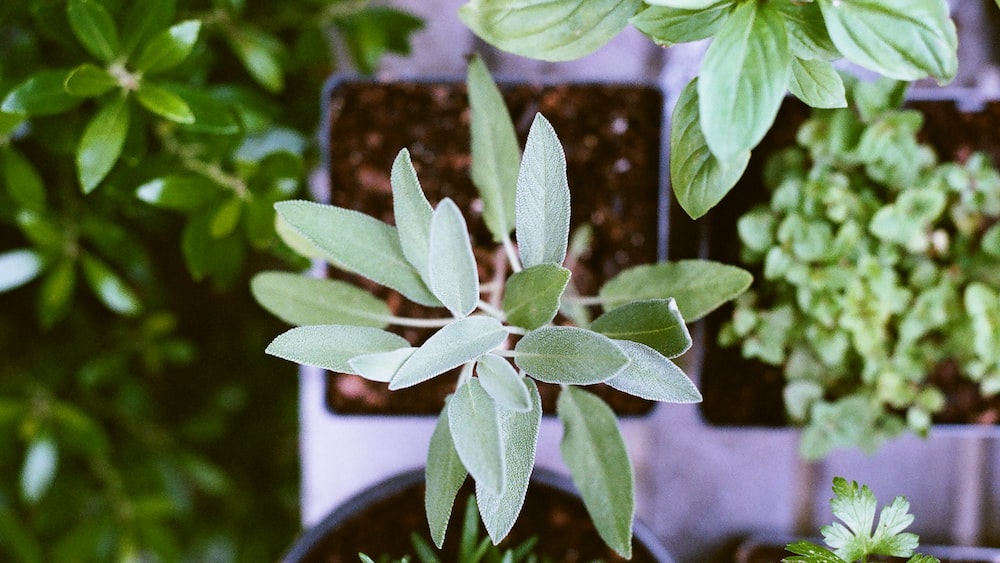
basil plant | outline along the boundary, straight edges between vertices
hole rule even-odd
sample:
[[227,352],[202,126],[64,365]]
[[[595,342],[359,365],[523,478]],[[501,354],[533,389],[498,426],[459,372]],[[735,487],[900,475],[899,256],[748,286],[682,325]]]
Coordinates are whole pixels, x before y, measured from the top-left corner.
[[630,24],[662,47],[711,39],[697,75],[678,98],[672,118],[670,175],[677,199],[688,215],[697,219],[717,204],[733,188],[747,166],[750,154],[773,123],[783,98],[788,92],[815,108],[833,108],[846,106],[844,85],[832,63],[841,58],[883,76],[906,81],[932,77],[943,83],[953,79],[957,71],[957,32],[946,0],[558,0],[531,2],[507,0],[469,0],[460,10],[461,19],[477,35],[494,46],[521,56],[554,61],[575,59],[595,51]]
[[[265,307],[299,326],[280,335],[266,348],[269,355],[387,383],[390,390],[408,388],[462,366],[459,377],[434,430],[428,451],[426,507],[432,538],[440,547],[456,493],[469,473],[475,481],[479,512],[494,544],[506,536],[520,511],[533,467],[542,409],[536,381],[560,385],[557,413],[565,428],[560,451],[602,538],[617,552],[629,557],[634,504],[632,467],[612,409],[583,386],[602,383],[642,398],[675,403],[699,402],[701,393],[672,360],[692,345],[685,321],[698,318],[748,288],[751,275],[737,267],[699,261],[645,265],[619,273],[590,298],[567,291],[573,273],[565,267],[570,225],[570,196],[562,147],[550,123],[540,114],[533,120],[522,157],[512,123],[500,93],[482,62],[474,58],[468,74],[471,111],[472,177],[484,204],[484,220],[507,258],[503,283],[481,283],[464,217],[454,202],[446,197],[434,206],[425,198],[407,150],[400,151],[391,172],[395,227],[355,211],[307,201],[279,202],[275,209],[292,244],[340,269],[367,277],[421,305],[446,309],[451,315],[444,319],[414,319],[393,317],[387,305],[357,287],[341,282],[277,272],[262,273],[252,281],[255,295]],[[605,311],[588,325],[569,326],[557,315],[563,306],[597,303]],[[422,344],[412,343],[386,328],[437,325],[437,331]]]

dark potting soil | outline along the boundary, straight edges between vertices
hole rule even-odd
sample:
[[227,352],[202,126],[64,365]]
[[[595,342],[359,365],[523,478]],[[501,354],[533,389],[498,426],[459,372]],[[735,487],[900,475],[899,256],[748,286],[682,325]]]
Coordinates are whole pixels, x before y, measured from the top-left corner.
[[[330,533],[300,563],[356,563],[359,550],[374,558],[385,556],[396,558],[414,554],[409,532],[417,532],[431,545],[424,508],[424,485],[419,483],[385,499],[346,521],[334,533]],[[572,563],[594,561],[619,562],[624,560],[604,544],[580,500],[555,488],[533,482],[529,488],[523,509],[511,533],[499,544],[501,548],[516,547],[534,536],[538,540],[534,553],[553,561]],[[441,561],[457,561],[458,547],[467,498],[473,491],[469,480],[460,492],[455,504],[440,557]],[[642,544],[633,538],[633,562],[649,563],[657,561]],[[485,533],[480,522],[479,529],[485,538]]]
[[[653,87],[589,84],[555,86],[515,85],[501,87],[522,143],[535,114],[540,111],[552,124],[565,147],[574,229],[585,223],[594,228],[591,248],[572,269],[572,282],[582,295],[594,295],[603,282],[627,266],[656,262],[659,244],[658,215],[660,192],[660,142],[663,96]],[[330,103],[329,174],[332,204],[358,210],[392,224],[390,171],[398,151],[407,147],[424,191],[433,206],[444,197],[452,198],[467,217],[478,264],[494,264],[497,247],[482,221],[481,207],[469,176],[469,110],[464,83],[394,83],[344,82],[332,89]],[[328,374],[327,405],[337,413],[392,414],[436,414],[455,385],[457,371],[404,390],[388,392],[385,385],[351,375]],[[416,306],[396,293],[356,277],[330,272],[372,290],[387,300],[395,315],[414,317],[440,316],[447,312]],[[655,404],[600,385],[593,388],[620,414],[643,414]],[[552,412],[559,387],[539,384],[545,412]],[[399,334],[417,345],[433,333],[429,330],[408,329]],[[495,271],[480,270],[480,280],[492,280]]]
[[[719,328],[732,312],[731,306],[726,306],[704,319],[704,355],[699,385],[704,398],[700,411],[711,424],[749,426],[782,426],[787,422],[782,399],[783,376],[779,368],[741,357],[738,347],[720,348],[715,341]],[[675,201],[671,201],[669,217],[669,256],[671,260],[701,256],[726,263],[739,264],[739,241],[735,225],[740,216],[755,205],[766,202],[767,192],[762,183],[763,166],[768,155],[778,149],[793,144],[797,129],[809,114],[809,109],[795,100],[788,100],[780,110],[774,126],[756,150],[742,179],[719,205],[698,221],[692,221]],[[979,112],[962,112],[952,101],[912,101],[907,105],[922,111],[926,117],[921,137],[936,148],[940,161],[962,161],[973,151],[985,152],[1000,166],[1000,102],[988,102]],[[947,407],[935,416],[935,423],[1000,424],[1000,397],[981,398],[977,385],[960,375],[953,365],[941,365],[928,379],[946,393]],[[758,270],[754,279],[762,278]]]

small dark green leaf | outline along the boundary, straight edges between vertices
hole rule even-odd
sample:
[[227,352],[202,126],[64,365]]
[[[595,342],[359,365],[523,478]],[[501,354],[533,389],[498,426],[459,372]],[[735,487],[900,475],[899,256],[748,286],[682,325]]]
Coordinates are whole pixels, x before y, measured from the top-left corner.
[[386,352],[409,347],[409,343],[398,335],[373,327],[360,327],[345,325],[313,325],[293,328],[276,337],[265,349],[266,353],[283,359],[302,364],[314,366],[341,373],[354,373],[349,363],[350,359],[360,355],[381,352]]
[[296,325],[338,324],[384,328],[391,311],[386,304],[368,292],[342,281],[314,278],[299,274],[272,271],[259,273],[252,278],[250,286],[253,296],[267,310],[286,322]]
[[95,0],[70,0],[67,7],[69,22],[75,36],[90,54],[105,63],[112,63],[121,52],[121,44],[113,19],[101,3]]
[[412,301],[429,306],[439,306],[440,302],[429,290],[416,270],[404,256],[396,229],[373,218],[355,211],[306,201],[287,201],[276,203],[275,208],[284,221],[324,254],[327,259],[336,267],[362,275],[376,282],[399,291]]
[[21,473],[20,486],[21,497],[29,504],[36,504],[47,492],[55,476],[58,466],[59,454],[57,444],[49,437],[43,436],[33,440],[29,446],[25,457]]
[[685,87],[675,106],[671,126],[671,142],[670,167],[671,185],[679,203],[689,216],[696,219],[704,215],[727,194],[741,177],[750,159],[750,150],[745,151],[728,161],[720,160],[709,148],[701,128],[697,83],[697,78]]
[[58,114],[74,107],[80,103],[83,99],[69,94],[63,86],[70,69],[58,69],[41,71],[33,75],[10,91],[4,99],[0,109],[5,112],[20,115],[36,116]]
[[568,284],[570,273],[568,269],[552,264],[539,264],[513,274],[507,281],[503,302],[503,309],[510,324],[530,330],[536,329],[552,321],[559,309],[560,299]]
[[243,200],[237,196],[233,196],[221,202],[213,211],[209,227],[209,231],[212,237],[217,239],[221,239],[228,236],[234,232],[239,224],[243,208]]
[[389,386],[390,391],[412,386],[432,378],[467,362],[474,361],[480,356],[497,348],[507,337],[507,331],[500,322],[491,317],[476,315],[457,320],[447,325],[428,338],[396,374]]
[[423,21],[410,13],[386,6],[378,6],[372,5],[360,10],[349,9],[347,15],[337,18],[334,22],[344,38],[359,71],[365,74],[375,73],[381,60],[386,51],[403,55],[410,55],[410,35],[423,27]]
[[42,327],[51,327],[64,317],[69,310],[72,303],[72,298],[76,284],[76,271],[72,260],[64,259],[55,266],[45,277],[40,289],[38,299],[39,320]]
[[424,195],[407,149],[401,149],[393,163],[390,179],[393,195],[393,203],[394,217],[402,249],[405,256],[425,281],[429,284],[429,272],[428,265],[430,242],[430,225],[434,210]]
[[471,178],[483,200],[483,218],[496,242],[500,242],[514,229],[516,189],[521,153],[513,124],[504,99],[481,58],[475,56],[469,63],[467,80],[471,116],[470,121],[472,162],[470,172]]
[[136,70],[146,75],[155,74],[175,67],[184,61],[190,54],[198,39],[201,27],[201,22],[197,20],[188,20],[174,25],[155,36],[145,46],[134,63]]
[[42,271],[44,264],[42,258],[35,251],[28,249],[18,249],[0,252],[0,293],[19,287],[36,278]]
[[439,416],[428,447],[425,475],[426,484],[425,495],[425,509],[432,538],[438,549],[442,546],[455,499],[459,489],[466,479],[467,472],[456,451],[449,427],[447,407]]
[[536,115],[529,132],[517,181],[516,204],[516,225],[518,249],[524,268],[546,263],[561,265],[565,258],[568,242],[570,218],[570,195],[566,173],[565,154],[552,126],[540,113]]
[[502,491],[506,484],[505,465],[503,461],[504,444],[501,437],[499,419],[495,403],[476,379],[471,379],[459,388],[447,403],[449,426],[455,448],[463,464],[478,485],[495,493]]
[[129,5],[121,27],[123,51],[126,55],[132,54],[136,48],[144,43],[160,31],[168,27],[173,19],[175,7],[175,0],[135,0]]
[[820,7],[814,2],[803,3],[787,2],[782,2],[777,5],[782,14],[788,36],[788,45],[791,54],[802,59],[814,59],[830,61],[841,58],[840,53],[829,37]]
[[640,299],[657,299],[674,298],[683,318],[689,323],[699,319],[723,303],[736,297],[748,288],[753,279],[750,273],[740,268],[710,261],[696,260],[682,260],[636,267],[623,271],[607,282],[601,289],[599,293],[605,307],[614,306]]
[[99,185],[110,171],[120,156],[128,130],[130,113],[125,98],[118,97],[106,103],[90,121],[84,131],[77,150],[76,161],[78,178],[83,192],[90,193]]
[[46,193],[42,178],[31,162],[12,146],[8,145],[0,148],[0,165],[2,165],[2,176],[7,192],[16,205],[25,210],[40,214],[46,207]]
[[557,404],[557,413],[563,424],[562,455],[601,538],[619,554],[627,559],[631,557],[632,522],[634,514],[634,482],[632,466],[613,411],[598,397],[575,386],[562,389]]
[[713,154],[725,161],[733,161],[757,145],[772,124],[785,94],[790,70],[787,35],[780,12],[771,3],[741,2],[736,5],[731,14],[719,29],[703,60],[698,84],[699,114],[705,139]]
[[498,492],[492,491],[476,482],[476,497],[483,522],[491,539],[496,544],[509,533],[521,511],[534,466],[536,450],[542,412],[541,399],[534,381],[526,380],[530,399],[530,408],[524,412],[512,411],[501,407],[497,408],[500,434],[502,438],[503,450],[502,460],[506,481],[504,489]]
[[141,200],[149,204],[166,209],[185,211],[191,211],[199,208],[218,198],[225,193],[222,187],[203,177],[192,174],[174,174],[157,178],[146,183],[136,189],[136,196]]
[[543,2],[527,2],[513,3],[494,0],[471,0],[460,8],[459,17],[476,35],[500,49],[522,56],[552,61],[576,59],[596,50],[625,28],[629,19],[641,7],[641,0],[554,0]]
[[584,385],[602,382],[612,377],[628,364],[628,358],[614,342],[606,336],[577,327],[544,327],[530,332],[518,341],[515,347],[515,362],[518,367],[536,379],[542,382]]
[[184,99],[168,89],[144,80],[135,92],[136,98],[142,106],[153,113],[174,122],[184,124],[191,124],[195,122],[196,117]]
[[627,340],[615,341],[630,359],[630,363],[614,377],[606,381],[607,385],[624,392],[645,399],[673,403],[693,403],[702,401],[702,396],[694,384],[678,366],[657,351],[643,344]]
[[839,74],[829,62],[817,59],[807,60],[793,57],[792,66],[792,71],[788,87],[791,93],[811,107],[820,108],[841,108],[847,106],[845,87]]
[[475,310],[479,297],[479,283],[477,267],[466,222],[456,204],[450,198],[446,198],[439,203],[432,216],[429,232],[429,260],[428,269],[430,290],[455,317],[466,317]]
[[594,320],[590,328],[615,340],[627,340],[644,344],[668,357],[676,357],[689,349],[692,343],[691,336],[673,298],[669,299],[650,299],[631,302],[611,310]]
[[732,2],[722,2],[700,9],[684,9],[660,6],[650,6],[636,14],[630,21],[632,25],[648,36],[659,45],[665,46],[702,40],[713,36],[732,8]]
[[486,353],[477,360],[476,372],[483,387],[498,405],[510,410],[518,412],[525,412],[532,407],[527,385],[528,379],[517,372],[506,358],[490,353]]
[[93,256],[84,254],[82,258],[82,263],[84,278],[94,293],[109,309],[123,315],[130,316],[138,315],[142,310],[142,304],[135,292],[126,284],[122,278],[107,265]]
[[231,106],[218,100],[211,94],[191,86],[179,84],[158,82],[158,86],[170,91],[184,101],[194,118],[193,122],[184,124],[184,128],[192,131],[220,135],[234,135],[241,131],[240,125]]
[[105,69],[89,63],[85,63],[71,71],[65,78],[64,87],[67,93],[74,96],[85,97],[95,97],[103,94],[118,86],[118,81]]
[[280,93],[284,88],[284,72],[279,61],[279,55],[282,49],[282,43],[277,39],[258,29],[250,27],[242,27],[233,31],[228,38],[233,50],[255,81],[271,93]]
[[819,4],[832,41],[843,55],[850,61],[888,77],[906,81],[932,76],[942,83],[950,81],[957,73],[957,34],[954,22],[950,18],[948,3],[941,0],[855,0],[848,2],[820,0]]

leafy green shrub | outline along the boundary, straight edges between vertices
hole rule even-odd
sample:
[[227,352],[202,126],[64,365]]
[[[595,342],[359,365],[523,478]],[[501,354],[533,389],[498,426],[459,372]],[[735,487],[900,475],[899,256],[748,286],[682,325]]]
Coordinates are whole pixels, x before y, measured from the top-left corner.
[[0,2],[0,559],[5,561],[274,560],[297,531],[294,387],[273,376],[285,364],[261,360],[258,346],[278,325],[260,312],[246,289],[248,274],[266,264],[295,258],[274,235],[272,202],[299,194],[311,155],[308,139],[317,124],[321,84],[332,68],[328,36],[335,28],[362,69],[368,69],[387,49],[404,53],[419,21],[405,13],[344,0],[300,0],[276,3],[259,0],[47,0]]
[[[433,207],[425,197],[406,149],[398,154],[391,172],[395,227],[353,210],[304,201],[281,202],[275,206],[295,249],[390,288],[421,305],[446,309],[450,317],[417,319],[395,317],[387,303],[346,282],[275,272],[260,273],[253,281],[254,294],[264,306],[296,327],[280,335],[266,348],[269,355],[387,383],[390,390],[411,387],[461,366],[459,381],[440,416],[428,451],[426,503],[432,538],[440,547],[456,492],[469,473],[476,480],[478,508],[492,541],[499,542],[511,529],[523,503],[531,473],[542,411],[535,380],[562,386],[556,410],[564,426],[562,455],[603,540],[624,556],[630,555],[634,499],[632,467],[612,409],[582,386],[601,382],[642,398],[672,402],[700,401],[700,392],[671,360],[692,344],[684,321],[696,319],[743,291],[751,283],[749,274],[735,267],[700,260],[637,266],[610,279],[591,300],[567,291],[572,272],[563,266],[568,250],[570,197],[564,154],[552,126],[541,115],[535,116],[522,157],[511,120],[498,89],[478,58],[469,67],[472,145],[471,176],[482,197],[484,221],[500,247],[496,257],[507,259],[494,283],[482,284],[464,217],[448,197]],[[607,310],[591,322],[569,313],[578,326],[553,325],[561,307],[595,303]],[[418,347],[385,328],[391,325],[435,327],[439,330]]]
[[880,512],[877,524],[875,519],[876,515],[877,499],[867,485],[861,486],[856,482],[849,482],[840,476],[833,479],[834,498],[830,501],[834,516],[842,521],[822,527],[821,532],[829,548],[804,540],[789,544],[785,549],[798,555],[782,559],[783,563],[866,563],[871,556],[884,556],[907,557],[907,563],[939,563],[938,558],[914,553],[920,539],[915,533],[903,532],[915,519],[909,512],[909,504],[905,497],[898,496]]
[[459,15],[472,31],[493,45],[519,55],[546,60],[573,60],[594,51],[630,24],[663,47],[707,39],[712,40],[695,79],[686,87],[675,107],[672,121],[671,180],[679,203],[694,218],[700,217],[720,201],[739,179],[747,165],[750,151],[770,128],[786,91],[817,108],[843,107],[846,103],[843,83],[831,63],[842,58],[881,75],[899,80],[913,80],[929,76],[948,83],[957,72],[957,37],[946,0],[783,0],[769,1],[747,0],[556,0],[540,3],[505,0],[468,0]]
[[861,446],[870,450],[905,427],[926,434],[933,414],[943,406],[944,397],[929,375],[953,364],[963,376],[977,383],[984,396],[1000,393],[1000,237],[1000,175],[984,154],[972,153],[964,162],[938,163],[933,149],[917,139],[923,116],[915,110],[899,109],[906,89],[902,83],[858,83],[852,88],[857,111],[842,109],[818,112],[798,130],[798,145],[772,155],[765,172],[765,183],[771,191],[769,204],[752,209],[738,221],[744,262],[762,267],[765,283],[741,297],[719,340],[728,346],[740,343],[743,356],[783,367],[787,381],[783,394],[790,419],[805,426],[801,452],[808,458],[823,457],[831,448]]

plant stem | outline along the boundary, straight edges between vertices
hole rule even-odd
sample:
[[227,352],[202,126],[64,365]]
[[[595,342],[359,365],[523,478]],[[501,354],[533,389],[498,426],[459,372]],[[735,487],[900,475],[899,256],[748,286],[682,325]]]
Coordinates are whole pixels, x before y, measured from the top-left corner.
[[516,249],[509,235],[505,235],[502,240],[502,244],[513,272],[517,273],[523,269]]
[[402,317],[391,315],[383,317],[378,317],[389,324],[414,328],[441,328],[451,323],[454,319],[450,317],[444,318],[435,318],[427,319],[406,317]]
[[504,312],[498,308],[480,299],[477,303],[478,308],[487,314],[501,321],[505,320],[506,317]]

